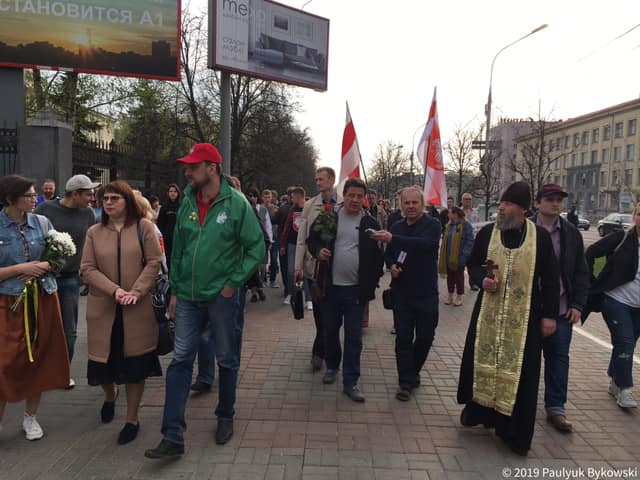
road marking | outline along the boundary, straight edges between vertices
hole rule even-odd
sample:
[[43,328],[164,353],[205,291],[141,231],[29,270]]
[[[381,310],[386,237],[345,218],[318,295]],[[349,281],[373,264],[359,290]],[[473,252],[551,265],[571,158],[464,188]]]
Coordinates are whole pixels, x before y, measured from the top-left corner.
[[[574,326],[574,331],[579,334],[583,336],[604,347],[609,350],[612,350],[612,347],[610,343],[606,342],[582,329],[582,328]],[[640,359],[635,354],[633,357],[633,362],[640,365]]]

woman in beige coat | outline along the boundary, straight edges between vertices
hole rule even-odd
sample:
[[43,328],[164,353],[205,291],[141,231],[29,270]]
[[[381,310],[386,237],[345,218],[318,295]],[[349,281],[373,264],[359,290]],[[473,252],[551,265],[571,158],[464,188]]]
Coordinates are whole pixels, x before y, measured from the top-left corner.
[[[144,388],[145,379],[150,376],[162,376],[161,368],[156,353],[158,329],[149,293],[158,273],[162,257],[160,245],[154,226],[145,216],[129,185],[123,181],[114,181],[104,187],[103,202],[103,214],[100,222],[88,230],[81,265],[82,276],[89,289],[87,308],[88,366],[88,384],[101,385],[105,393],[105,399],[101,412],[102,421],[107,424],[113,420],[115,404],[119,391],[115,384],[126,384],[127,421],[118,438],[119,445],[134,440],[139,430],[138,411]],[[143,247],[146,264],[143,267]]]

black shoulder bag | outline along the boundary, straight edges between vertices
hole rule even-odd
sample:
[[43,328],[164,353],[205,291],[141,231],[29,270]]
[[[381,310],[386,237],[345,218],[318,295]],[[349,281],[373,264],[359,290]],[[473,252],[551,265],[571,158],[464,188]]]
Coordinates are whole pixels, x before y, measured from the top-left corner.
[[[157,347],[156,351],[158,355],[165,355],[173,351],[174,345],[174,339],[175,323],[167,315],[169,299],[169,292],[170,286],[168,278],[168,273],[163,264],[156,278],[155,284],[149,291],[152,299],[152,303],[154,312],[159,328]],[[146,261],[140,221],[137,221],[137,234],[142,254],[142,265],[146,267]]]

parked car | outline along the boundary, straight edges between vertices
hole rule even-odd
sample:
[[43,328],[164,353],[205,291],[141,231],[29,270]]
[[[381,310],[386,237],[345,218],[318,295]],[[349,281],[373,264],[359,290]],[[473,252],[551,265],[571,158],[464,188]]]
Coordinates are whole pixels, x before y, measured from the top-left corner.
[[[590,222],[586,218],[579,216],[578,217],[578,223],[577,228],[585,231],[589,230],[590,226]],[[566,220],[567,218],[567,212],[560,213],[562,214],[560,215]]]
[[614,231],[619,230],[625,230],[629,228],[631,224],[632,220],[631,214],[621,213],[613,213],[608,215],[604,218],[598,222],[598,226],[597,229],[600,236],[602,237]]

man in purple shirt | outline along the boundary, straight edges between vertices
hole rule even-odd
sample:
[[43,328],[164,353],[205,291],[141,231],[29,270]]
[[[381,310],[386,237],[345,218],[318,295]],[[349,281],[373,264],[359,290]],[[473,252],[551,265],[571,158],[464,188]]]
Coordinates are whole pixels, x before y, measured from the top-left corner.
[[582,310],[586,302],[590,275],[584,256],[583,240],[579,231],[567,221],[560,217],[564,200],[568,195],[559,185],[548,184],[541,187],[536,196],[537,215],[533,218],[536,224],[546,229],[550,234],[555,254],[560,264],[560,293],[559,314],[556,333],[543,339],[545,394],[545,408],[548,421],[560,432],[572,432],[572,425],[566,418],[565,405],[567,398],[569,359],[569,352],[573,325],[580,320]]

